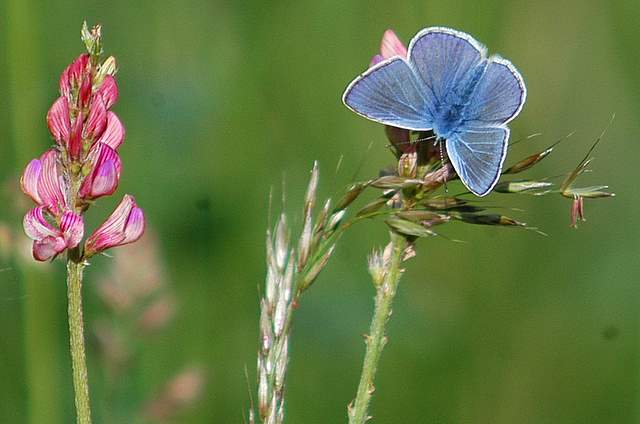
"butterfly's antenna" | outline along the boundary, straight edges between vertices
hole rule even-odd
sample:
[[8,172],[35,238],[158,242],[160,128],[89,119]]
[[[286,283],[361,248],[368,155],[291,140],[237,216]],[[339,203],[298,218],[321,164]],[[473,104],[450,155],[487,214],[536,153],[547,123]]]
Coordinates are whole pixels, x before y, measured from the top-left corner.
[[409,144],[413,144],[418,142],[425,141],[433,140],[437,138],[438,137],[434,135],[434,136],[425,137],[407,141],[405,142],[399,142],[392,144],[391,143],[386,146],[387,147],[399,146]]
[[[439,147],[439,151],[441,163],[441,167],[445,166],[444,165],[444,159],[443,144],[442,139],[438,139]],[[444,181],[445,194],[446,192],[448,195],[448,190],[447,179],[445,176]]]
[[363,155],[358,165],[355,170],[351,180],[352,182],[356,181],[357,178],[365,162],[374,142],[372,141],[371,141],[368,146]]

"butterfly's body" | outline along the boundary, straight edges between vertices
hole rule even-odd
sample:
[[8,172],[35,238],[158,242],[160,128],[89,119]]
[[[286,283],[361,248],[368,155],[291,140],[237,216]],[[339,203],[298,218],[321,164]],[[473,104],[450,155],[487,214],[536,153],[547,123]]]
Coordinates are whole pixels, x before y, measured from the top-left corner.
[[369,119],[389,125],[417,131],[433,130],[438,139],[445,139],[447,152],[454,167],[464,184],[474,193],[480,196],[487,194],[497,182],[506,153],[509,131],[505,125],[519,113],[524,103],[526,91],[522,77],[511,63],[497,56],[486,58],[486,49],[469,35],[446,28],[427,28],[416,35],[409,45],[408,58],[394,57],[379,63],[352,82],[345,92],[343,99],[346,105],[357,113]]

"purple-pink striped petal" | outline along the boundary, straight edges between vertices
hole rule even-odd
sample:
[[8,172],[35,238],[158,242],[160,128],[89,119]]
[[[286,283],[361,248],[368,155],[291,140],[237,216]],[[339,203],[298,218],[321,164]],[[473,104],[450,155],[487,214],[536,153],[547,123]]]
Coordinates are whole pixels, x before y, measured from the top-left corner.
[[67,147],[68,152],[72,159],[79,159],[82,146],[83,120],[81,115],[78,115],[73,123]]
[[41,200],[41,204],[47,207],[54,215],[59,216],[67,208],[67,204],[65,196],[67,189],[64,180],[58,170],[58,152],[54,149],[50,149],[41,156],[40,160],[42,168],[37,188],[38,194]]
[[59,254],[65,250],[66,246],[65,240],[61,237],[48,236],[42,239],[34,241],[33,246],[32,252],[34,259],[41,261],[45,261],[53,259]]
[[69,107],[67,97],[61,96],[52,105],[47,114],[47,124],[50,131],[55,140],[60,144],[66,146],[70,135],[71,129]]
[[137,241],[141,237],[144,232],[145,226],[145,221],[144,214],[141,208],[138,208],[137,206],[132,209],[130,213],[124,230],[125,236],[123,241],[120,245],[128,244]]
[[100,95],[103,99],[105,103],[106,108],[110,109],[113,104],[117,101],[119,93],[117,84],[114,77],[110,75],[106,75],[101,85],[97,88],[96,94]]
[[67,248],[75,248],[80,242],[84,234],[84,224],[81,216],[71,211],[66,211],[63,215],[59,226]]
[[119,119],[115,113],[108,111],[107,114],[107,123],[106,128],[102,135],[98,140],[98,142],[103,143],[111,147],[112,149],[117,150],[124,140],[125,135],[125,131],[124,127]]
[[380,51],[383,58],[386,59],[396,56],[407,57],[407,48],[401,41],[393,30],[387,29],[384,34],[381,43]]
[[56,237],[60,235],[60,232],[52,224],[48,222],[45,216],[45,206],[38,206],[28,211],[23,220],[23,227],[27,236],[33,240],[40,240],[46,237],[52,236]]
[[117,188],[119,182],[121,170],[121,160],[117,152],[107,145],[102,143],[96,143],[89,153],[88,160],[91,165],[91,172],[85,178],[80,189],[80,196],[85,199],[95,199],[102,196],[112,194]]
[[32,159],[27,166],[21,178],[20,182],[22,191],[27,195],[33,199],[37,204],[41,204],[42,201],[38,193],[38,182],[41,176],[42,168],[41,161],[38,159]]
[[95,139],[100,137],[106,128],[107,122],[107,112],[104,103],[100,97],[96,97],[92,102],[86,122],[83,130],[85,139]]
[[122,245],[133,242],[140,238],[144,231],[145,225],[144,215],[142,209],[138,208],[133,197],[126,194],[121,202],[109,217],[87,240],[85,244],[85,250],[87,257],[109,248]]
[[82,75],[82,78],[78,94],[78,104],[82,109],[86,108],[89,104],[91,98],[92,88],[92,76],[90,72],[87,72]]
[[61,94],[71,100],[71,94],[74,88],[78,88],[83,78],[83,75],[86,74],[89,63],[89,54],[82,54],[64,70],[60,77],[59,86]]
[[372,57],[372,58],[369,66],[371,67],[383,61],[384,59],[382,55],[378,54],[377,54]]

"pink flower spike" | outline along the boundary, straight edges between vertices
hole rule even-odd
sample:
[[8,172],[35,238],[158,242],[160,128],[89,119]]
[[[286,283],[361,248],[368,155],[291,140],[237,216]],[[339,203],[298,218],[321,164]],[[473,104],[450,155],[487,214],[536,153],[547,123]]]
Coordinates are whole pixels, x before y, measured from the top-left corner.
[[85,139],[92,139],[99,138],[103,133],[107,124],[107,112],[104,103],[101,98],[95,98],[92,102],[84,129],[83,130],[83,135]]
[[40,178],[42,170],[42,165],[40,159],[32,159],[27,166],[21,178],[20,182],[22,191],[27,195],[33,199],[37,204],[42,204],[42,201],[38,193],[38,182]]
[[117,101],[119,93],[117,85],[115,79],[112,75],[107,75],[98,89],[97,88],[96,94],[100,95],[103,99],[107,109],[110,109],[113,104]]
[[383,58],[386,59],[396,56],[407,57],[407,49],[401,41],[393,30],[387,29],[384,34],[381,43],[380,51]]
[[133,197],[129,195],[125,195],[122,201],[106,221],[89,237],[85,243],[85,254],[87,257],[110,248],[134,242],[140,238],[144,232],[145,224],[144,215],[142,209],[138,208]]
[[84,234],[84,224],[81,216],[71,211],[66,211],[63,215],[60,224],[60,229],[67,248],[75,248],[80,242]]
[[60,144],[66,146],[70,136],[71,129],[69,109],[68,101],[66,97],[62,96],[56,100],[47,113],[47,123],[50,131],[55,140]]
[[113,194],[118,186],[121,170],[121,160],[117,152],[107,145],[102,143],[96,143],[89,154],[89,160],[92,165],[91,167],[92,171],[85,179],[80,189],[80,196],[85,199],[95,199],[102,196]]
[[124,140],[125,135],[125,131],[124,127],[119,119],[115,113],[108,111],[107,114],[107,126],[102,135],[98,140],[99,143],[102,143],[107,145],[113,149],[117,150]]
[[47,207],[55,216],[60,216],[67,207],[67,202],[65,196],[67,189],[63,178],[58,171],[58,153],[54,148],[44,153],[40,158],[41,166],[41,173],[38,181],[37,190],[40,200],[40,204]]

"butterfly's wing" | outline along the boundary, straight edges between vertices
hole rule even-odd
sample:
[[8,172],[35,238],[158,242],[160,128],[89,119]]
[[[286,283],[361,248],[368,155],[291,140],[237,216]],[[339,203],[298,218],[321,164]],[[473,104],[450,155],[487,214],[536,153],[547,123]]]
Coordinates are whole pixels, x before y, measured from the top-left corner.
[[515,67],[508,60],[495,56],[490,59],[485,71],[464,111],[464,127],[493,127],[503,125],[515,118],[523,107],[526,97],[526,88],[522,77]]
[[447,153],[455,170],[462,181],[471,192],[479,196],[484,196],[491,191],[499,179],[507,150],[507,143],[509,136],[509,129],[505,127],[494,127],[492,128],[481,128],[459,131],[446,142]]
[[427,95],[437,102],[444,102],[450,93],[458,91],[468,76],[470,71],[476,68],[485,58],[486,50],[484,46],[467,34],[447,28],[437,27],[423,29],[411,40],[408,50],[409,60],[427,90]]
[[343,102],[351,110],[371,120],[395,127],[423,131],[432,129],[432,118],[428,111],[430,107],[425,96],[425,89],[421,81],[408,63],[400,57],[395,57],[379,63],[355,79],[347,88],[343,96]]

